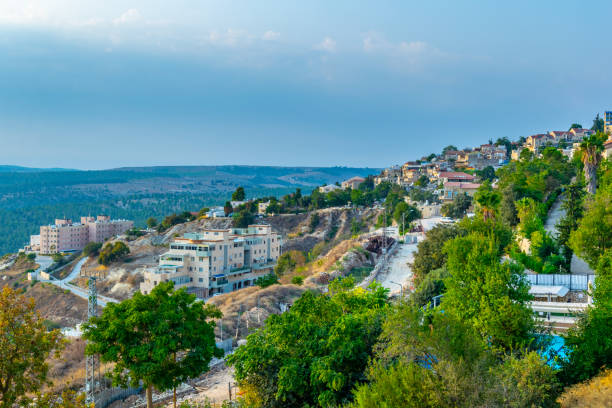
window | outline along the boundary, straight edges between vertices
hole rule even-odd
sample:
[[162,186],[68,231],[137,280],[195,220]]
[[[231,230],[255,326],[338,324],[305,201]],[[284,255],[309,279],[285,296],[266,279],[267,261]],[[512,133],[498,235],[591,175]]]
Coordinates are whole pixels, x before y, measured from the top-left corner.
[[199,282],[202,283],[203,282],[203,278],[199,278]]

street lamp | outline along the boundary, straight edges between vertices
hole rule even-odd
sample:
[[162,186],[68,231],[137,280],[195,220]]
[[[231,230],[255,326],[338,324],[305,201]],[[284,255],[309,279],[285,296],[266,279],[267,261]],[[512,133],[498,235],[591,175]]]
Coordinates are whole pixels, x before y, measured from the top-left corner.
[[399,283],[393,281],[389,281],[389,282],[397,285],[400,286],[400,297],[404,298],[403,297],[403,285]]

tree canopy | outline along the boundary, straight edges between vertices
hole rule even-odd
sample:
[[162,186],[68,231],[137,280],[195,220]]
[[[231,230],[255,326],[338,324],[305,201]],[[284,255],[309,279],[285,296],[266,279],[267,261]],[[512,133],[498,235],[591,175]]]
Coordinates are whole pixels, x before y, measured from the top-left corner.
[[354,281],[347,277],[342,283],[336,281],[330,285],[330,294],[317,294],[307,291],[295,302],[289,311],[279,315],[270,315],[265,326],[247,337],[246,345],[238,348],[227,360],[235,369],[235,377],[240,387],[244,391],[247,405],[255,407],[335,406],[348,401],[355,384],[364,379],[363,374],[373,347],[381,331],[382,318],[387,307],[386,289],[374,287],[369,290],[351,288]]
[[59,330],[48,331],[44,321],[36,311],[34,300],[18,293],[6,285],[0,291],[0,408],[13,408],[16,404],[26,406],[31,402],[29,396],[34,393],[40,392],[43,386],[50,384],[48,376],[49,368],[47,358],[55,352],[59,352],[63,347],[62,339]]
[[197,301],[195,295],[187,294],[184,289],[173,291],[174,282],[161,282],[147,296],[137,292],[133,298],[117,303],[108,303],[101,316],[92,318],[83,325],[83,337],[88,340],[86,354],[98,354],[102,363],[113,362],[114,366],[111,373],[113,384],[137,386],[141,380],[147,390],[147,402],[150,407],[152,387],[162,391],[175,387],[190,378],[196,377],[207,370],[212,357],[223,357],[223,352],[215,346],[214,323],[209,320],[221,318],[221,314],[216,307]]

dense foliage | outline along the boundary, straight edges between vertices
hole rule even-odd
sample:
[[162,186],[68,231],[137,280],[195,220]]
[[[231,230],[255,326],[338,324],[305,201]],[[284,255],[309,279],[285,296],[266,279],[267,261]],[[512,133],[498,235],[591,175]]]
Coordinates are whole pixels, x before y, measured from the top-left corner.
[[212,357],[222,357],[224,352],[215,346],[214,323],[209,319],[218,319],[222,315],[216,307],[196,301],[195,295],[188,294],[182,289],[174,292],[172,282],[165,282],[158,285],[147,296],[137,292],[134,297],[117,304],[111,302],[105,307],[101,316],[91,318],[83,327],[83,337],[88,341],[86,354],[98,354],[102,363],[114,363],[112,374],[113,384],[138,386],[141,380],[147,391],[147,405],[151,407],[151,395],[152,387],[162,391],[175,387],[190,378],[196,377],[207,370]]
[[63,346],[59,330],[48,331],[42,318],[36,311],[33,299],[27,298],[5,285],[0,291],[0,408],[10,408],[18,404],[26,407],[31,401],[30,397],[33,393],[42,391],[43,387],[50,384],[48,377],[49,367],[46,360],[52,353],[60,350]]
[[257,407],[335,406],[349,400],[352,388],[359,382],[365,380],[364,371],[380,332],[384,313],[387,307],[386,290],[376,286],[370,290],[358,289],[348,289],[354,282],[349,277],[342,283],[337,281],[331,285],[329,294],[304,293],[293,305],[289,311],[281,315],[273,315],[268,318],[265,327],[248,336],[246,345],[237,349],[227,360],[235,369],[235,377],[245,394],[245,399],[250,406]]

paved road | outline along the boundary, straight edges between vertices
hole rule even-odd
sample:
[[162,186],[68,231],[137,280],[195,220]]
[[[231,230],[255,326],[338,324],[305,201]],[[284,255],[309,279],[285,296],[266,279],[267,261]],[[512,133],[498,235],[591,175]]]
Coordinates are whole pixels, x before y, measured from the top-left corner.
[[[59,287],[63,289],[67,289],[75,295],[84,299],[88,300],[88,291],[70,283],[73,280],[77,278],[80,274],[81,269],[83,265],[88,259],[85,257],[77,262],[70,274],[69,274],[63,279],[53,279],[48,282]],[[98,295],[97,302],[99,306],[105,307],[107,303],[113,302],[117,304],[118,300],[107,297]]]
[[[561,194],[551,208],[548,215],[544,228],[547,232],[553,236],[558,236],[558,232],[556,226],[560,220],[565,216],[565,210],[561,206],[565,196]],[[593,274],[595,273],[588,265],[585,261],[575,255],[572,258],[570,269],[572,274]]]
[[35,261],[39,266],[36,271],[35,271],[38,276],[40,272],[41,272],[45,271],[53,262],[52,258],[49,256],[41,255],[37,255]]
[[[378,279],[383,287],[390,289],[390,294],[400,294],[400,287],[398,284],[404,285],[404,290],[407,291],[412,277],[412,272],[408,263],[413,261],[414,253],[417,248],[417,244],[399,244],[396,252],[392,255],[388,261],[388,265],[381,274]],[[399,283],[397,284],[391,282],[393,282]]]

